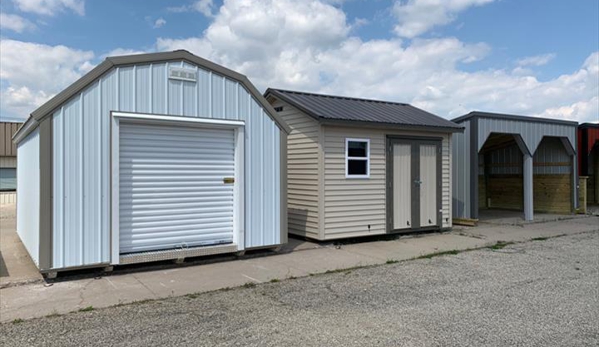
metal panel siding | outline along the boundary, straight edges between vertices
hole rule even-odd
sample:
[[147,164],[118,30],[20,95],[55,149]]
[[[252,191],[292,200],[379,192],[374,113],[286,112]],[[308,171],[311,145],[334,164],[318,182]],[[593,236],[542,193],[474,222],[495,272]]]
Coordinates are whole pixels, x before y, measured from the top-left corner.
[[[110,111],[148,112],[165,115],[168,108],[179,115],[213,118],[210,112],[214,99],[221,105],[214,117],[246,121],[246,166],[245,170],[246,178],[246,247],[277,245],[280,241],[280,227],[278,223],[280,210],[278,186],[280,178],[279,128],[263,111],[261,107],[240,84],[199,68],[197,83],[168,80],[166,64],[143,64],[111,70],[84,91],[72,98],[53,115],[54,189],[53,268],[60,268],[110,262]],[[219,87],[215,96],[210,81],[211,74]],[[173,66],[191,66],[174,61]]]
[[163,63],[164,64],[152,64],[152,108],[151,112],[157,114],[167,114],[167,109],[168,105],[167,100],[167,88],[168,82],[167,75],[168,73],[167,68],[167,64]]
[[40,143],[39,128],[28,135],[28,137],[18,144],[17,151],[17,232],[20,238],[36,265],[39,265],[39,220],[40,198],[39,187],[40,189],[40,162],[39,153]]
[[[218,118],[222,119],[225,118],[224,111],[225,113],[224,104],[224,78],[216,74],[212,74],[211,82],[212,94],[211,102],[212,104],[212,118]],[[255,106],[259,107],[258,105]]]
[[118,68],[118,75],[119,83],[118,87],[119,93],[119,111],[135,111],[135,94],[136,96],[135,89],[136,85],[135,74],[135,66],[131,67],[124,67]]
[[518,121],[510,119],[497,119],[479,118],[479,130],[478,149],[479,152],[491,132],[504,133],[520,134],[523,140],[531,154],[535,152],[539,144],[544,136],[548,136],[567,137],[573,148],[576,148],[576,127],[572,125],[536,122]]
[[[449,156],[449,135],[441,133],[431,133],[350,127],[342,127],[324,126],[326,134],[324,145],[325,165],[324,183],[325,239],[382,234],[386,233],[386,135],[420,136],[427,137],[433,136],[442,138],[442,156]],[[370,179],[346,179],[345,174],[345,138],[370,139]],[[449,183],[449,160],[442,160],[442,167],[442,195],[448,195],[450,190]],[[450,203],[448,199],[442,202],[442,227],[450,227]]]
[[152,88],[151,81],[152,75],[150,70],[152,66],[148,65],[136,67],[135,96],[135,109],[137,112],[148,113],[152,112]]
[[[533,174],[568,174],[572,173],[572,165],[571,167],[572,157],[567,152],[562,143],[558,138],[544,138],[539,145],[533,157]],[[549,165],[549,163],[556,163],[560,165]],[[566,163],[571,163],[568,165],[563,165]]]
[[465,127],[464,133],[459,133],[453,134],[452,141],[452,158],[453,162],[452,169],[453,186],[452,191],[452,216],[459,218],[470,218],[470,144],[471,124],[469,120],[459,124]]

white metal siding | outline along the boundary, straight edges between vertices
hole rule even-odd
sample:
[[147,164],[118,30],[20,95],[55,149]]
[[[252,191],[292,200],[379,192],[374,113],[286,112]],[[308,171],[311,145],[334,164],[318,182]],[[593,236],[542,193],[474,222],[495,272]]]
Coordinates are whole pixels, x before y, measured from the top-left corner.
[[[451,206],[448,198],[450,190],[450,150],[449,145],[450,135],[441,133],[426,133],[422,132],[335,126],[324,126],[325,134],[324,152],[325,158],[325,238],[335,238],[382,234],[386,233],[386,183],[385,158],[386,135],[422,136],[427,137],[433,136],[442,138],[442,205],[442,228],[451,227],[450,210]],[[354,138],[365,138],[370,139],[371,148],[370,155],[370,179],[351,179],[345,178],[345,141],[347,137]]]
[[319,231],[319,181],[318,168],[319,132],[320,126],[318,122],[289,104],[277,100],[272,106],[284,108],[279,114],[287,124],[291,127],[292,131],[288,136],[287,146],[288,152],[288,217],[289,233],[313,237],[318,237]]
[[420,226],[425,227],[437,224],[437,188],[438,184],[437,177],[437,147],[434,145],[420,145],[420,175],[419,179],[421,183],[420,186]]
[[18,144],[17,150],[17,231],[25,247],[36,265],[39,265],[39,224],[40,196],[39,189],[40,185],[39,128],[31,133],[23,140]]
[[412,199],[411,192],[412,183],[411,170],[411,145],[407,144],[394,144],[393,149],[393,219],[393,229],[402,229],[411,228],[412,223],[411,218],[412,213],[411,206]]
[[235,177],[235,130],[219,129],[184,128],[180,126],[146,125],[121,123],[119,133],[119,183],[120,187],[119,206],[120,252],[125,253],[161,249],[182,248],[203,245],[229,243],[233,241],[233,184],[223,184],[223,177]]
[[[54,156],[53,169],[54,189],[53,212],[53,267],[58,268],[110,262],[110,111],[145,112],[181,116],[241,120],[245,122],[246,134],[245,176],[246,180],[246,212],[245,238],[246,248],[280,244],[280,130],[243,86],[239,83],[199,67],[178,61],[168,63],[142,64],[124,68],[117,68],[108,72],[80,94],[73,97],[53,114],[53,146]],[[198,76],[197,83],[167,79],[169,66],[197,69]],[[88,178],[87,173],[97,173]]]

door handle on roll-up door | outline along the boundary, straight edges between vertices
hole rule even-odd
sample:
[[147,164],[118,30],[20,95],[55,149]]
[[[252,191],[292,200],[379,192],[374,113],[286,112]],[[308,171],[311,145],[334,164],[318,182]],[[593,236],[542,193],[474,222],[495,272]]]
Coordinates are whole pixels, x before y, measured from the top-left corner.
[[234,184],[235,180],[234,177],[224,177],[223,179],[223,183],[226,184]]
[[422,181],[418,179],[416,179],[415,181],[414,179],[414,184],[419,185],[423,184],[422,183]]

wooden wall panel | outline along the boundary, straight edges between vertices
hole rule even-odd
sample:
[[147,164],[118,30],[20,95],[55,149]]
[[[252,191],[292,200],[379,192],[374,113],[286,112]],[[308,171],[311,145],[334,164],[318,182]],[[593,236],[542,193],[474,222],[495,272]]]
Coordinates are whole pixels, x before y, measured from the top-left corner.
[[488,175],[488,183],[487,198],[490,199],[490,208],[506,209],[513,210],[523,210],[523,179],[522,175]]
[[572,213],[571,188],[571,176],[567,174],[560,175],[552,174],[546,175],[534,175],[533,180],[534,191],[533,194],[535,212],[566,213]]

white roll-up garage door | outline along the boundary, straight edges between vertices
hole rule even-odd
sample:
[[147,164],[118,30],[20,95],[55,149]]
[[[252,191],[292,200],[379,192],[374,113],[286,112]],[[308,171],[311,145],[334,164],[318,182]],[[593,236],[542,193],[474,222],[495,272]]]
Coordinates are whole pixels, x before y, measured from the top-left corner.
[[233,184],[224,182],[224,178],[233,178],[235,173],[235,132],[229,129],[212,129],[165,125],[149,125],[121,122],[119,133],[119,231],[120,253],[173,249],[233,242],[234,189]]

